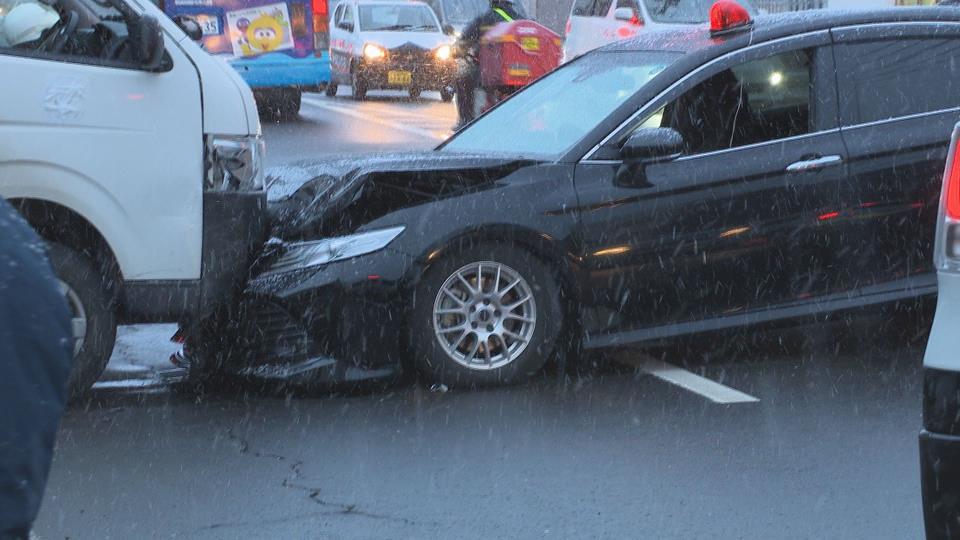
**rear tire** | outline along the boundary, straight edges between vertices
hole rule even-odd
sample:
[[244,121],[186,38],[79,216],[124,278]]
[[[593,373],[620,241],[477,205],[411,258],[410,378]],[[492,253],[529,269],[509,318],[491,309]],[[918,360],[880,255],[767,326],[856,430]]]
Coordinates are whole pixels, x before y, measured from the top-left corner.
[[444,88],[440,90],[441,100],[446,103],[451,102],[454,98],[454,90],[450,88]]
[[294,118],[298,116],[302,103],[302,94],[299,89],[284,89],[279,96],[279,104],[278,108],[280,117],[285,119]]
[[422,91],[418,88],[410,88],[408,91],[409,97],[412,99],[418,99],[421,97]]
[[[555,351],[564,319],[559,287],[551,269],[529,252],[509,245],[477,244],[458,251],[440,261],[427,271],[414,292],[410,329],[418,370],[432,381],[450,386],[485,386],[523,382],[540,370]],[[464,276],[475,288],[468,292],[459,276]],[[455,293],[462,303],[455,301],[449,292]]]
[[75,397],[84,394],[102,375],[113,351],[117,329],[114,297],[111,291],[111,283],[103,270],[86,255],[60,244],[50,243],[48,253],[54,272],[63,285],[71,314],[76,344],[73,367],[69,383],[70,394]]
[[336,97],[338,90],[338,85],[332,82],[328,84],[325,89],[324,92],[327,97]]

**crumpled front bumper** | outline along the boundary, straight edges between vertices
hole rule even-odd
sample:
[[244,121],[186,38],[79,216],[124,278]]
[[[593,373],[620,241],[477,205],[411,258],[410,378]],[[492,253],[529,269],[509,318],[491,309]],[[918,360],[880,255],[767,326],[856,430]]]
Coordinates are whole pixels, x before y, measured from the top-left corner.
[[[189,337],[187,341],[199,344],[186,348],[190,369],[220,372],[256,379],[285,381],[298,384],[348,382],[387,378],[400,374],[404,347],[404,306],[401,283],[404,272],[413,262],[411,257],[389,248],[374,253],[334,263],[277,274],[261,275],[250,280],[239,303],[224,310]],[[217,366],[208,364],[216,357]]]

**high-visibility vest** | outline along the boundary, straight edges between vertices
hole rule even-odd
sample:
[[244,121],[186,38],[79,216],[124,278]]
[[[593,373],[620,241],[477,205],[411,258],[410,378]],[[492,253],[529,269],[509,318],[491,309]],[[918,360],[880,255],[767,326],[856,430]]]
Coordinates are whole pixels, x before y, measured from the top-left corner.
[[495,8],[494,11],[499,15],[507,22],[513,22],[514,20],[506,11],[501,8]]

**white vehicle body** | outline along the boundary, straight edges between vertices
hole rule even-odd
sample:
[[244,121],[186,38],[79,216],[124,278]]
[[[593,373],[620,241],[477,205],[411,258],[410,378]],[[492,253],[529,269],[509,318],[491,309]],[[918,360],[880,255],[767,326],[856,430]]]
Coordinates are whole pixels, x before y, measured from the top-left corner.
[[937,306],[923,361],[924,382],[923,387],[923,427],[919,438],[921,485],[927,538],[955,538],[960,517],[960,416],[960,335],[957,329],[960,324],[960,149],[960,123],[954,130],[941,192],[935,241],[934,261],[937,272],[938,286]]
[[[362,97],[367,89],[445,90],[452,85],[454,65],[451,49],[454,38],[443,32],[443,27],[433,9],[425,3],[405,0],[345,0],[336,3],[331,10],[330,36],[331,79],[334,85],[341,84],[363,87],[359,94],[354,87],[355,97]],[[363,9],[407,9],[402,18],[427,24],[409,29],[384,30],[381,25],[374,29],[366,19]],[[367,50],[372,47],[383,53],[375,58]]]
[[92,34],[108,27],[128,29],[129,21],[155,17],[162,37],[164,68],[141,69],[129,62],[32,49],[0,48],[0,76],[8,83],[0,110],[0,195],[15,205],[46,240],[85,255],[107,275],[119,322],[175,320],[190,316],[212,302],[230,273],[224,265],[241,266],[240,260],[215,262],[216,257],[248,258],[254,235],[233,224],[235,239],[218,230],[232,213],[259,221],[266,204],[261,175],[253,170],[248,183],[227,191],[211,185],[213,151],[227,152],[224,141],[240,148],[251,167],[261,168],[260,125],[252,92],[235,71],[191,41],[178,26],[148,1],[128,0],[114,6],[130,19],[126,22],[98,18],[97,11],[78,0],[64,0],[57,6],[66,13],[78,11],[81,27],[87,23]]
[[[563,61],[566,62],[589,51],[616,41],[633,37],[642,32],[694,24],[703,24],[707,17],[712,0],[680,0],[669,12],[661,13],[658,7],[665,0],[574,0],[566,28]],[[739,2],[753,14],[757,12],[748,1]]]

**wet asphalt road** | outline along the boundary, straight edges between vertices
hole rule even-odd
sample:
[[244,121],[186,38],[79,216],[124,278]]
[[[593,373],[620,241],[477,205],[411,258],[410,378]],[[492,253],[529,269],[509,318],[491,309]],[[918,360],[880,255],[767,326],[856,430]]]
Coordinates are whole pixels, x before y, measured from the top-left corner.
[[[921,538],[916,436],[920,423],[920,373],[925,321],[874,310],[830,324],[809,323],[736,335],[708,335],[663,347],[574,359],[579,369],[553,369],[528,385],[479,391],[434,392],[414,379],[339,395],[323,389],[230,389],[202,396],[177,394],[164,387],[141,390],[101,388],[90,401],[73,407],[65,417],[47,495],[36,530],[40,538],[890,538]],[[299,122],[265,127],[272,163],[304,151],[331,153],[399,147],[429,148],[453,108],[436,102],[377,101],[358,105],[340,97],[326,108],[307,104]],[[636,368],[652,357],[756,399],[734,404],[718,404],[696,391],[710,388],[694,381],[688,390]],[[127,332],[118,352],[148,368],[166,354],[158,343],[137,347],[137,332]],[[339,139],[344,129],[352,140],[367,129],[369,140],[357,144]],[[396,114],[407,130],[390,128]]]

